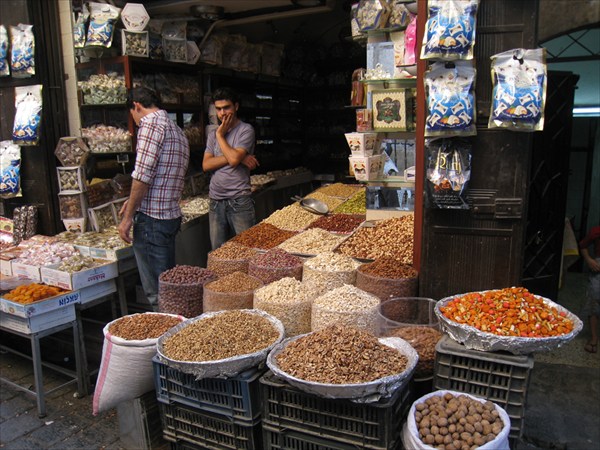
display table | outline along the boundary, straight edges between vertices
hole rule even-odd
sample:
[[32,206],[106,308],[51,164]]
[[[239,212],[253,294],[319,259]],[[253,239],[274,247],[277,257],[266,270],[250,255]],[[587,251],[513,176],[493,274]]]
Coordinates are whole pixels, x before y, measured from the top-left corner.
[[[81,342],[80,337],[80,330],[77,319],[70,322],[54,326],[44,330],[32,333],[26,333],[14,330],[0,325],[0,330],[30,340],[32,354],[30,356],[0,344],[0,349],[7,351],[26,358],[32,360],[33,364],[35,390],[29,389],[1,376],[0,380],[17,389],[25,392],[36,397],[37,401],[38,414],[40,418],[45,417],[46,413],[45,396],[59,389],[77,382],[77,394],[83,397],[86,393],[83,370]],[[76,369],[74,372],[63,367],[47,362],[43,362],[40,347],[40,339],[51,335],[68,328],[72,328]],[[48,391],[44,391],[43,374],[42,367],[47,367],[70,377],[70,380]]]

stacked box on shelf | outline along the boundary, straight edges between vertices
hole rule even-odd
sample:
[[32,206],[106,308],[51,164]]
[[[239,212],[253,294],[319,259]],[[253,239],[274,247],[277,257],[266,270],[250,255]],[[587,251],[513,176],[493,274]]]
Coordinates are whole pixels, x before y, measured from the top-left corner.
[[197,380],[194,375],[184,373],[163,363],[156,356],[153,361],[156,396],[160,404],[164,438],[175,444],[227,449],[260,449],[262,436],[259,378],[265,371],[255,367],[247,370],[234,377],[224,378],[208,378]]
[[268,371],[260,380],[263,398],[263,440],[266,448],[273,449],[305,448],[309,444],[315,448],[350,449],[361,448],[377,450],[392,449],[400,445],[401,426],[411,405],[411,385],[408,381],[398,388],[391,396],[372,403],[360,403],[344,399],[329,399],[304,392],[276,377]]
[[436,346],[436,355],[433,385],[433,389],[444,389],[457,391],[479,396],[491,401],[504,408],[509,416],[511,421],[510,439],[520,439],[523,433],[525,407],[528,387],[534,362],[533,355],[513,355],[506,352],[487,352],[469,349],[445,335]]
[[33,333],[49,329],[55,326],[61,325],[75,320],[75,304],[80,302],[80,295],[79,291],[71,291],[47,299],[38,301],[28,304],[21,304],[4,298],[0,298],[0,326],[27,334]]

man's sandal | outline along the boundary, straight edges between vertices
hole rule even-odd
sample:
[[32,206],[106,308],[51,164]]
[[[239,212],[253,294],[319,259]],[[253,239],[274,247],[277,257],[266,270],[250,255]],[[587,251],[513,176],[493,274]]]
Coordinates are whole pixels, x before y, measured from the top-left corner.
[[584,348],[585,350],[586,351],[590,353],[597,353],[597,350],[598,344],[592,344],[591,342],[587,342]]

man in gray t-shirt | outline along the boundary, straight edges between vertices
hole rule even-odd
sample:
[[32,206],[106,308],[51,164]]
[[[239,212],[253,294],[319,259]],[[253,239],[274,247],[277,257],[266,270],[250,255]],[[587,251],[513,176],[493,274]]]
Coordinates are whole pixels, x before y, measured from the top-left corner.
[[237,116],[239,102],[237,94],[231,88],[218,88],[211,97],[218,115],[219,125],[217,129],[210,132],[207,138],[207,144],[203,159],[203,171],[212,173],[209,188],[210,207],[209,214],[209,222],[211,245],[213,250],[219,247],[230,238],[249,228],[255,224],[254,202],[251,196],[250,171],[258,166],[258,162],[254,155],[255,139],[255,132],[251,125],[240,120]]

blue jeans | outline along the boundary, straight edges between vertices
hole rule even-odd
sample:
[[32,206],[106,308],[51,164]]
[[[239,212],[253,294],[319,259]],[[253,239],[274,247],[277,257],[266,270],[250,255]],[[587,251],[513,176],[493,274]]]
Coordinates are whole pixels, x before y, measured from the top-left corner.
[[213,250],[219,247],[229,239],[251,227],[255,224],[255,216],[254,201],[251,196],[242,196],[233,199],[217,200],[210,199],[209,222],[211,246]]
[[161,273],[175,266],[175,239],[181,224],[181,218],[166,220],[155,219],[138,211],[133,218],[133,248],[143,289],[149,302],[157,309],[158,279]]

